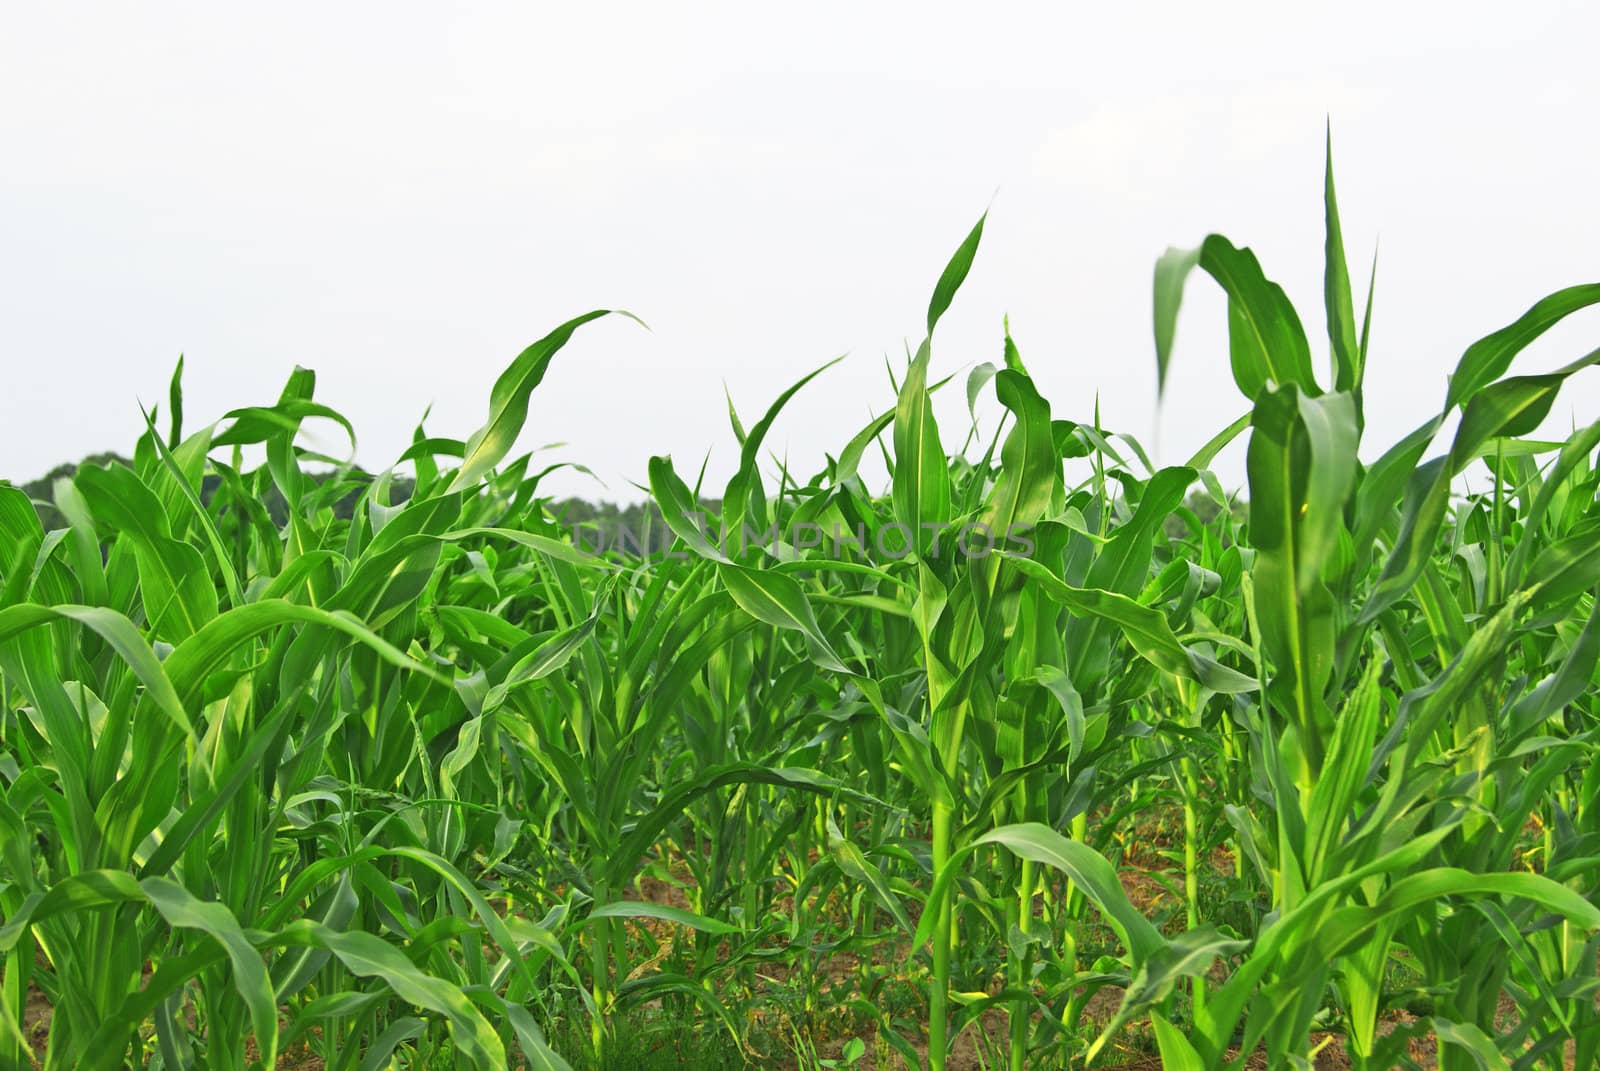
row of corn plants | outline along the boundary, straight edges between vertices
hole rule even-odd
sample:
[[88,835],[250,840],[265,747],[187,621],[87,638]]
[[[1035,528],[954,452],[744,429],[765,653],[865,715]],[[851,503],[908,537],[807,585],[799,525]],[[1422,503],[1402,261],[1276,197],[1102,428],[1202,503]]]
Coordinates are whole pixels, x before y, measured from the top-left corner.
[[[1162,466],[1078,399],[1053,408],[1007,330],[995,360],[941,379],[936,330],[979,254],[981,220],[937,279],[918,347],[891,374],[881,413],[807,475],[771,457],[770,432],[797,391],[826,389],[827,364],[799,380],[750,424],[728,407],[738,467],[724,486],[665,456],[646,465],[658,529],[621,542],[571,524],[542,485],[561,464],[512,453],[545,370],[597,311],[566,322],[519,355],[493,385],[485,424],[464,440],[423,429],[384,473],[355,467],[355,431],[297,368],[276,400],[186,428],[180,366],[127,464],[84,465],[40,501],[0,484],[0,1067],[242,1069],[307,1059],[327,1068],[712,1066],[849,1066],[1108,1067],[1145,1053],[1170,1068],[1309,1067],[1331,1045],[1359,1068],[1418,1066],[1427,1039],[1443,1069],[1600,1066],[1600,708],[1593,685],[1600,656],[1600,421],[1539,439],[1566,382],[1600,361],[1598,349],[1546,373],[1512,368],[1547,329],[1600,301],[1600,284],[1559,290],[1468,348],[1417,428],[1391,445],[1363,439],[1372,289],[1356,304],[1329,162],[1325,185],[1325,341],[1313,346],[1294,307],[1250,251],[1216,235],[1157,261],[1152,298],[1159,383],[1175,357],[1179,304],[1208,279],[1226,302],[1237,417],[1185,464]],[[1246,486],[1227,488],[1211,467],[1229,447],[1245,453]],[[965,392],[966,424],[940,428],[933,401]],[[307,427],[335,430],[336,451],[313,449]]]

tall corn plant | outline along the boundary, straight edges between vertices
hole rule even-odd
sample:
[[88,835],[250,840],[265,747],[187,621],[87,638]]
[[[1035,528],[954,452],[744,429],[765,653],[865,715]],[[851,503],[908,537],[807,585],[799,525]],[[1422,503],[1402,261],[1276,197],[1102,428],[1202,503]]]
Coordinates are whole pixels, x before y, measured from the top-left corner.
[[[1364,1063],[1377,1059],[1375,1031],[1383,966],[1396,933],[1414,929],[1410,951],[1425,963],[1467,931],[1436,917],[1436,898],[1459,895],[1483,906],[1445,915],[1485,920],[1464,948],[1509,941],[1516,956],[1539,909],[1592,931],[1598,917],[1592,904],[1548,874],[1506,873],[1510,852],[1464,858],[1459,849],[1493,830],[1506,846],[1528,816],[1526,793],[1504,794],[1508,774],[1528,764],[1516,751],[1496,753],[1499,713],[1507,701],[1505,654],[1539,603],[1582,595],[1583,581],[1567,571],[1565,559],[1581,560],[1588,548],[1572,547],[1548,577],[1486,589],[1465,611],[1439,577],[1434,553],[1451,480],[1495,443],[1530,432],[1544,418],[1564,378],[1597,360],[1593,354],[1547,376],[1497,379],[1521,348],[1567,313],[1600,299],[1595,288],[1575,288],[1538,304],[1525,318],[1470,348],[1457,368],[1443,412],[1364,471],[1357,457],[1366,332],[1355,335],[1330,167],[1327,185],[1327,309],[1336,390],[1318,385],[1298,318],[1280,289],[1264,278],[1253,256],[1214,236],[1181,263],[1196,263],[1222,285],[1229,298],[1230,355],[1235,381],[1254,405],[1249,453],[1251,566],[1246,604],[1266,686],[1250,754],[1274,801],[1271,825],[1232,813],[1270,885],[1276,918],[1214,1000],[1196,1006],[1192,1045],[1173,1031],[1158,1031],[1166,1057],[1217,1063],[1244,1017],[1243,1051],[1264,1040],[1273,1060],[1307,1060],[1308,1030],[1332,966],[1349,1013],[1352,1053]],[[1447,1067],[1486,1059],[1502,971],[1495,972],[1464,1005],[1440,1007],[1434,1019]],[[1462,419],[1446,456],[1416,465],[1432,436],[1455,409]],[[1417,600],[1435,656],[1417,660],[1408,597]],[[1543,978],[1527,958],[1530,986],[1545,993],[1573,977],[1574,962]],[[1396,709],[1387,711],[1379,683],[1390,671],[1409,686]],[[1175,306],[1182,275],[1158,272],[1158,305]],[[1462,974],[1430,973],[1441,990],[1463,996]],[[1388,560],[1365,590],[1361,573],[1381,546]],[[1573,667],[1586,677],[1591,661]]]
[[[934,420],[935,330],[973,264],[985,224],[975,226],[936,283],[921,342],[892,388],[893,403],[808,478],[777,461],[775,487],[762,473],[772,429],[807,374],[747,427],[729,403],[739,465],[717,500],[663,457],[649,462],[649,488],[672,543],[645,554],[580,547],[540,486],[552,468],[510,453],[548,364],[594,313],[569,322],[524,352],[494,384],[487,423],[465,441],[418,431],[394,470],[372,477],[303,445],[307,420],[355,434],[297,369],[278,399],[184,435],[179,376],[128,465],[85,466],[41,505],[0,488],[0,956],[0,1063],[28,1061],[20,1018],[35,989],[54,1009],[45,1066],[245,1067],[307,1041],[332,1068],[376,1067],[391,1058],[502,1067],[514,1045],[532,1066],[561,1067],[536,1021],[601,1065],[619,1053],[618,1023],[650,1015],[750,1042],[761,1003],[795,1009],[802,1033],[823,1020],[828,957],[855,953],[856,1005],[908,1062],[918,1046],[873,998],[894,973],[926,979],[929,1066],[946,1067],[957,1038],[1001,1006],[1011,1025],[991,1054],[1015,1068],[1100,1058],[1129,1022],[1147,1017],[1169,1066],[1227,1067],[1263,1047],[1274,1066],[1307,1066],[1313,1028],[1338,1030],[1360,1066],[1393,1066],[1410,1035],[1433,1032],[1445,1066],[1558,1066],[1568,1044],[1582,1066],[1595,1061],[1594,675],[1600,650],[1594,516],[1600,424],[1553,443],[1529,438],[1592,353],[1546,375],[1508,375],[1522,349],[1562,318],[1600,300],[1600,287],[1562,290],[1465,352],[1439,412],[1368,465],[1360,461],[1370,313],[1356,317],[1330,170],[1325,181],[1328,374],[1320,377],[1296,311],[1251,253],[1218,236],[1161,258],[1155,274],[1158,387],[1166,382],[1184,281],[1198,266],[1227,294],[1230,369],[1249,409],[1183,466],[1156,467],[1133,438],[1055,415],[1011,339],[965,383],[973,424],[959,444]],[[1112,861],[1163,824],[1180,811],[1172,917],[1136,910]],[[1249,482],[1240,516],[1209,467],[1242,434]],[[641,897],[644,875],[682,883],[687,909]],[[881,449],[891,477],[880,493],[861,477],[863,457]],[[1086,1021],[1094,992],[1123,990],[1110,1022]],[[1002,422],[980,433],[976,403],[992,392]],[[1402,1002],[1418,1017],[1384,1036],[1379,1019]],[[763,964],[778,960],[795,994],[774,993]],[[1222,507],[1211,517],[1191,509],[1198,489]],[[1503,995],[1517,1006],[1513,1028],[1495,1018]]]
[[[116,1067],[145,1044],[140,1025],[154,1022],[154,1059],[164,1067],[273,1067],[281,1046],[317,1025],[332,1064],[372,1058],[436,1027],[395,1008],[425,1009],[465,1066],[504,1067],[507,1029],[535,1065],[561,1067],[524,1007],[537,990],[531,963],[550,956],[553,943],[534,926],[514,930],[452,861],[449,807],[438,807],[428,720],[463,704],[449,664],[420,647],[418,607],[449,543],[463,539],[463,493],[504,457],[525,416],[528,395],[553,355],[589,316],[569,323],[525,352],[496,385],[489,424],[464,446],[451,490],[399,508],[367,495],[354,523],[337,522],[331,504],[351,491],[347,465],[319,483],[306,477],[296,436],[306,418],[345,419],[313,401],[314,377],[297,370],[276,405],[233,411],[220,435],[214,425],[182,438],[180,385],[174,376],[171,433],[164,441],[151,426],[131,467],[87,467],[55,488],[55,504],[70,526],[47,534],[19,492],[0,489],[8,547],[0,632],[5,691],[25,704],[6,730],[15,760],[0,806],[9,876],[4,888],[4,1052],[14,1065],[27,1060],[19,1023],[30,981],[44,990],[53,1007],[45,1067]],[[242,447],[261,449],[266,466],[247,475],[239,463]],[[281,528],[261,505],[272,496],[288,514]],[[373,793],[422,802],[372,808]],[[494,944],[498,963],[485,959],[480,940]],[[209,457],[231,446],[231,464]]]

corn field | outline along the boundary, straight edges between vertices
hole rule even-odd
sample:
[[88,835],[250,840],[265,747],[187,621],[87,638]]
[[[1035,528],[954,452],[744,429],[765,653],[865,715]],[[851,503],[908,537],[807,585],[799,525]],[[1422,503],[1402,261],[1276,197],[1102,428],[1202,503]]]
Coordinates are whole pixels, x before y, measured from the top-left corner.
[[[656,549],[604,545],[563,518],[530,455],[512,456],[548,366],[598,310],[568,321],[520,353],[493,385],[485,424],[463,440],[424,430],[386,472],[354,467],[355,431],[296,368],[277,400],[186,426],[179,368],[127,464],[83,465],[44,501],[0,485],[0,1067],[57,1069],[846,1067],[1556,1068],[1600,1066],[1600,706],[1594,685],[1600,652],[1600,421],[1559,440],[1535,439],[1567,379],[1600,362],[1599,348],[1552,372],[1511,371],[1523,349],[1567,315],[1600,303],[1600,283],[1559,290],[1468,348],[1419,427],[1393,444],[1363,442],[1371,286],[1357,304],[1341,236],[1330,162],[1325,185],[1325,340],[1314,340],[1252,252],[1216,235],[1157,261],[1152,296],[1157,369],[1224,356],[1182,352],[1179,301],[1213,282],[1226,294],[1236,416],[1187,464],[1158,468],[1137,439],[1044,399],[1008,332],[993,363],[942,379],[935,332],[979,252],[981,220],[939,274],[913,356],[892,366],[877,417],[809,475],[769,460],[766,437],[797,390],[826,390],[826,365],[801,379],[751,424],[729,409],[740,465],[724,487],[668,456],[648,460]],[[939,390],[998,402],[1004,420],[940,428],[931,400]],[[1210,466],[1236,440],[1246,448],[1246,486],[1228,489]],[[336,427],[349,450],[326,455],[302,444],[307,423]]]

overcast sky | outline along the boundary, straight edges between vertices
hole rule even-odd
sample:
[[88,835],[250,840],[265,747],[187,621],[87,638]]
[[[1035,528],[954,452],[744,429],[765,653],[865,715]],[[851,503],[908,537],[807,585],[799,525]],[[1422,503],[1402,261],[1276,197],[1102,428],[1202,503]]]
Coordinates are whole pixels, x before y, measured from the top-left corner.
[[[918,341],[929,293],[946,260],[982,210],[993,207],[975,269],[935,341],[935,375],[998,359],[1003,315],[1058,418],[1090,419],[1098,391],[1104,423],[1152,442],[1156,418],[1149,276],[1159,253],[1218,231],[1252,248],[1300,307],[1321,369],[1327,366],[1320,291],[1324,120],[1331,115],[1345,232],[1359,291],[1381,235],[1368,396],[1368,456],[1426,418],[1462,349],[1561,285],[1600,280],[1599,4],[1170,4],[459,5],[345,2],[319,5],[8,4],[0,35],[0,473],[20,481],[95,450],[128,449],[182,352],[190,428],[237,406],[270,403],[296,363],[318,371],[318,397],[355,421],[362,465],[388,466],[430,403],[429,432],[463,439],[483,421],[491,382],[522,347],[568,317],[598,306],[629,308],[652,328],[606,320],[583,329],[535,395],[522,447],[565,441],[550,457],[585,461],[608,486],[566,477],[554,490],[630,499],[653,452],[725,477],[736,457],[722,385],[749,424],[788,383],[835,355],[851,354],[795,400],[768,442],[807,473],[892,399],[883,364]],[[1245,407],[1227,373],[1224,300],[1199,274],[1192,281],[1160,429],[1162,460],[1175,464]],[[1546,371],[1600,343],[1600,314],[1589,312],[1547,337],[1517,368]],[[1561,426],[1600,416],[1600,372],[1569,386],[1552,419]],[[959,440],[964,403],[955,390],[944,401],[945,440]]]

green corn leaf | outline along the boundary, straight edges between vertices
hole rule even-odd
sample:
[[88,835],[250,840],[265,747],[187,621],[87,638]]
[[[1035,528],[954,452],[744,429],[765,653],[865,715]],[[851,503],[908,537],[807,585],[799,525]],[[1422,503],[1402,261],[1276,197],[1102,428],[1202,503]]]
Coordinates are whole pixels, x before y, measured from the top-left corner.
[[1156,262],[1153,285],[1154,328],[1159,398],[1163,395],[1174,343],[1177,321],[1187,278],[1200,259],[1201,250],[1197,248],[1189,250],[1168,248]]
[[123,871],[109,870],[91,870],[72,875],[51,886],[47,891],[30,893],[0,927],[0,952],[10,952],[29,928],[41,925],[67,913],[139,901],[144,898],[137,880]]
[[1401,524],[1391,555],[1358,620],[1364,622],[1373,620],[1411,590],[1426,565],[1445,516],[1451,480],[1475,458],[1482,443],[1498,437],[1528,434],[1547,416],[1562,385],[1574,373],[1600,362],[1599,349],[1553,373],[1539,376],[1512,377],[1476,391],[1467,402],[1449,454],[1418,467],[1409,475]]
[[893,500],[895,520],[902,528],[902,536],[920,558],[929,554],[938,533],[951,520],[951,490],[946,456],[940,438],[926,381],[930,351],[925,342],[910,366],[901,388],[894,421],[894,445]]
[[374,935],[361,932],[336,932],[306,920],[292,924],[273,938],[277,942],[290,945],[308,945],[329,950],[347,970],[358,977],[379,979],[403,1001],[441,1015],[448,1025],[452,1041],[468,1067],[499,1071],[506,1066],[504,1047],[494,1030],[457,986],[424,973],[401,952]]
[[633,318],[630,314],[614,310],[596,310],[568,321],[525,349],[498,378],[491,392],[488,422],[469,438],[464,449],[463,461],[448,489],[451,493],[475,486],[487,472],[508,454],[526,420],[530,395],[542,380],[552,359],[567,343],[580,326],[615,312]]
[[1358,415],[1363,374],[1364,346],[1358,345],[1353,301],[1335,190],[1330,125],[1327,138],[1325,178],[1325,253],[1324,296],[1327,324],[1334,369],[1334,390],[1350,394],[1357,399]]
[[1571,599],[1590,591],[1600,584],[1600,530],[1580,533],[1547,545],[1533,560],[1527,572],[1526,586],[1536,591],[1539,604]]
[[264,1067],[275,1067],[278,1044],[278,1021],[273,989],[264,961],[240,927],[236,917],[223,904],[198,900],[182,886],[165,878],[155,877],[140,882],[139,887],[152,906],[174,927],[199,930],[217,941],[225,950],[232,969],[233,984],[248,1007],[258,1050]]
[[1319,766],[1331,725],[1323,692],[1333,668],[1337,610],[1323,577],[1338,544],[1345,503],[1355,481],[1357,429],[1354,401],[1349,394],[1310,396],[1291,386],[1264,389],[1257,401],[1247,461],[1251,498],[1251,537],[1257,551],[1253,572],[1263,645],[1274,666],[1274,689],[1299,733],[1313,770]]
[[1495,1046],[1493,1041],[1475,1024],[1459,1024],[1432,1015],[1429,1020],[1436,1037],[1441,1044],[1453,1046],[1466,1052],[1480,1071],[1511,1071],[1512,1065]]
[[[1144,962],[1167,945],[1159,932],[1129,901],[1110,863],[1087,845],[1067,839],[1053,829],[1038,823],[1022,823],[1000,827],[980,837],[953,855],[944,871],[938,875],[928,900],[935,902],[940,889],[955,879],[958,867],[975,851],[987,844],[999,845],[1026,859],[1054,868],[1071,878],[1103,915],[1136,962]],[[912,941],[914,949],[923,946],[932,936],[932,912],[925,912]]]
[[151,701],[188,736],[194,733],[182,692],[170,677],[170,665],[164,665],[132,623],[124,616],[104,607],[66,605],[51,607],[22,604],[0,609],[0,643],[41,625],[57,621],[70,621],[83,625],[101,637],[129,667],[144,686]]
[[765,531],[767,519],[763,502],[759,500],[760,476],[757,467],[760,450],[771,427],[783,408],[797,392],[818,376],[843,360],[842,355],[810,372],[779,395],[759,421],[742,437],[739,469],[729,483],[724,493],[722,508],[723,531],[742,545],[747,520],[752,518],[758,531]]
[[685,910],[654,903],[635,901],[615,901],[594,907],[586,916],[588,920],[617,918],[624,919],[651,919],[669,922],[702,932],[717,935],[730,935],[741,933],[738,927]]
[[167,443],[170,450],[176,450],[182,439],[181,433],[183,418],[182,385],[181,385],[184,362],[184,356],[180,354],[169,383],[169,423],[170,429]]
[[901,930],[909,936],[915,932],[899,898],[893,891],[881,872],[856,845],[843,836],[830,815],[827,823],[830,851],[843,872],[853,880],[866,886],[880,906],[889,913]]
[[1306,813],[1307,844],[1305,854],[1309,880],[1315,882],[1322,872],[1324,861],[1331,857],[1347,823],[1354,819],[1354,804],[1364,780],[1383,709],[1380,686],[1382,662],[1374,659],[1344,704],[1335,724],[1324,767],[1313,790]]
[[1515,322],[1474,343],[1466,350],[1451,376],[1445,406],[1446,411],[1467,402],[1506,372],[1514,358],[1536,339],[1569,315],[1600,302],[1600,283],[1568,287],[1539,301]]
[[172,538],[165,511],[159,499],[131,470],[119,465],[105,468],[87,464],[79,469],[74,479],[100,524],[118,530],[134,542],[146,618],[155,637],[169,643],[179,643],[216,616],[218,609],[217,590],[199,550]]
[[689,781],[673,785],[662,797],[650,813],[638,822],[609,857],[606,870],[608,886],[618,885],[650,847],[665,826],[678,818],[692,801],[719,788],[742,784],[766,784],[786,790],[826,796],[838,794],[872,803],[872,798],[808,769],[766,766],[750,763],[734,763],[706,768]]
[[225,612],[175,648],[164,664],[172,689],[185,703],[203,700],[206,678],[239,648],[269,630],[294,623],[324,626],[361,642],[390,664],[447,683],[444,677],[431,667],[416,661],[380,637],[354,616],[344,612],[333,612],[277,600],[263,600]]
[[935,326],[949,307],[970,270],[980,242],[987,214],[986,212],[976,223],[946,266],[936,286],[930,302],[927,318],[927,333],[931,336]]
[[426,1022],[422,1019],[407,1016],[393,1021],[378,1036],[367,1051],[357,1071],[381,1071],[389,1065],[395,1049],[401,1044],[419,1037],[426,1029]]
[[1016,421],[1002,448],[1000,476],[990,497],[982,521],[990,537],[1002,546],[1014,535],[1029,529],[1048,511],[1060,481],[1060,462],[1054,448],[1049,407],[1027,376],[1008,369],[994,376],[997,396]]
[[1173,632],[1164,614],[1123,595],[1098,589],[1078,588],[1067,584],[1039,562],[1015,557],[1012,562],[1053,599],[1071,611],[1106,621],[1119,629],[1141,656],[1164,672],[1194,680],[1215,692],[1232,694],[1256,690],[1257,682],[1185,646]]
[[1253,402],[1268,383],[1281,387],[1293,386],[1310,395],[1320,394],[1311,365],[1309,345],[1297,314],[1279,285],[1266,279],[1252,251],[1236,248],[1222,236],[1212,234],[1202,243],[1199,263],[1222,287],[1229,297],[1230,360],[1235,381],[1244,395]]
[[726,563],[717,563],[718,575],[734,600],[745,612],[759,621],[777,628],[800,632],[813,661],[823,668],[840,674],[852,672],[840,659],[822,634],[810,604],[798,583],[784,574]]
[[650,485],[652,493],[670,530],[701,557],[721,563],[731,563],[730,559],[708,539],[701,526],[694,523],[693,517],[699,516],[703,519],[688,488],[675,473],[670,458],[653,456],[649,463]]
[[1199,1054],[1184,1036],[1161,1013],[1151,1013],[1151,1019],[1163,1068],[1173,1071],[1204,1071],[1205,1065]]
[[975,427],[977,423],[976,405],[984,389],[993,380],[999,369],[991,361],[978,364],[968,375],[966,387],[967,400],[969,415]]

